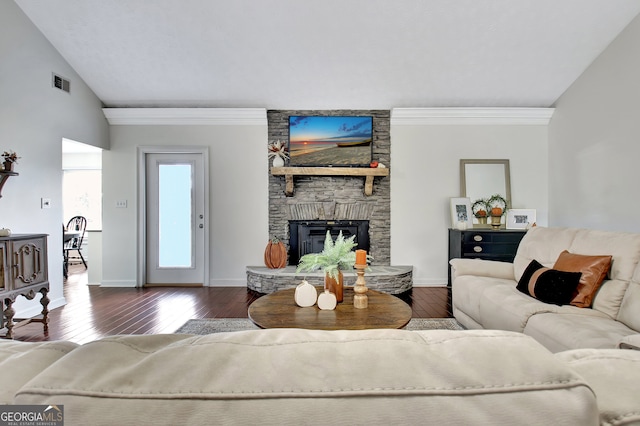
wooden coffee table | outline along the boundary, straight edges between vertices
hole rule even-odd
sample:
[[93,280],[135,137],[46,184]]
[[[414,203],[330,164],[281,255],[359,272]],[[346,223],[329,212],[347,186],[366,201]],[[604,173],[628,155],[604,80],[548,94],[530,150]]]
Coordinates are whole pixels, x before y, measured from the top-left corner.
[[[248,315],[252,322],[262,328],[296,328],[330,330],[344,329],[348,330],[386,328],[402,328],[411,320],[412,310],[409,305],[397,297],[384,293],[372,290],[367,291],[368,301],[368,309],[356,309],[353,305],[353,287],[344,287],[344,301],[338,304],[335,310],[321,310],[316,306],[302,308],[295,303],[294,296],[295,288],[282,290],[260,297],[249,306]],[[316,287],[319,293],[325,290],[321,287]]]

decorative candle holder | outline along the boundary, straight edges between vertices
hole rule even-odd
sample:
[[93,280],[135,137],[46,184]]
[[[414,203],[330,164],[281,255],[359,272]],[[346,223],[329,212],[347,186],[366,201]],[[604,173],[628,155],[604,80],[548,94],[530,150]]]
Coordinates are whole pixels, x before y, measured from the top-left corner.
[[354,293],[355,293],[353,302],[354,308],[363,309],[368,308],[368,297],[366,294],[368,290],[365,280],[364,275],[365,270],[367,266],[366,264],[355,264],[354,266],[356,269],[357,277],[354,288]]

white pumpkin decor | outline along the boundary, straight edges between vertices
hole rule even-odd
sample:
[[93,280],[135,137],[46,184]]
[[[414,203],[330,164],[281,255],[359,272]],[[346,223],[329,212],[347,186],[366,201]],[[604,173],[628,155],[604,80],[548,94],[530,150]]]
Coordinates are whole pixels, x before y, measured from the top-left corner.
[[316,288],[305,280],[303,280],[296,288],[294,294],[294,298],[297,305],[301,307],[309,307],[315,305],[318,296]]
[[334,310],[337,304],[337,300],[335,295],[327,290],[326,290],[318,296],[318,307],[322,310]]

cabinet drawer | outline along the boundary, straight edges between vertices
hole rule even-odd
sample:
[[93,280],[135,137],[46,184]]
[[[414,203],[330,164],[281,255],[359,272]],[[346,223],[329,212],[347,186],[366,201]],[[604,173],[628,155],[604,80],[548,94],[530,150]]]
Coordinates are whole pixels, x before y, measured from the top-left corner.
[[13,289],[18,289],[32,285],[48,281],[47,270],[46,241],[43,237],[34,239],[28,239],[17,241],[13,241],[11,245],[12,267],[12,277]]
[[522,233],[511,233],[496,231],[485,232],[466,232],[462,234],[462,244],[487,243],[513,243],[517,247],[524,234]]
[[470,257],[482,254],[511,255],[513,257],[516,252],[518,247],[518,243],[477,243],[473,244],[463,244],[463,257]]

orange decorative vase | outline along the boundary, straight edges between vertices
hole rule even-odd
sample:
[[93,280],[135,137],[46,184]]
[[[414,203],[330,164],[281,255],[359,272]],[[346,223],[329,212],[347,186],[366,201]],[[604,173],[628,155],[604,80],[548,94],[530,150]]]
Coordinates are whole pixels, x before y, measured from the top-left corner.
[[324,289],[332,293],[336,296],[336,301],[339,303],[343,301],[343,273],[338,269],[338,280],[334,279],[327,274],[325,274],[325,284]]

